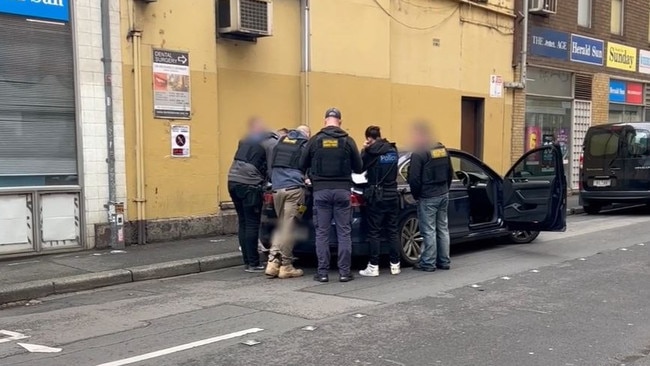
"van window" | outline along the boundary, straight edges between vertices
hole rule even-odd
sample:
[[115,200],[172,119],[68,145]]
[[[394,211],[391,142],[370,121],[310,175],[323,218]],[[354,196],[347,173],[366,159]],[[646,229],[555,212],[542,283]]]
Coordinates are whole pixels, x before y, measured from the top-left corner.
[[650,131],[644,130],[635,130],[635,133],[629,133],[627,137],[627,141],[628,151],[631,156],[645,156],[650,155],[650,152],[648,148],[648,140],[650,137]]
[[618,133],[608,130],[597,130],[587,138],[587,152],[590,156],[599,157],[617,155],[619,144],[619,137]]

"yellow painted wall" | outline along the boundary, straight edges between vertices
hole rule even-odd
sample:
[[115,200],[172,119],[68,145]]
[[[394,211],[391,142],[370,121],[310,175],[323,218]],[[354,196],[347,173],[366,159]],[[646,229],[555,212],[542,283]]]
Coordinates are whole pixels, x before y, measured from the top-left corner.
[[[302,122],[303,110],[308,109],[308,121],[314,130],[321,128],[324,111],[334,105],[342,110],[344,126],[361,145],[364,129],[371,124],[381,125],[386,136],[402,145],[407,143],[409,121],[422,117],[431,120],[440,139],[451,148],[460,145],[461,96],[485,98],[485,161],[498,171],[505,171],[509,164],[512,97],[506,91],[503,98],[489,98],[489,75],[498,73],[507,81],[513,80],[510,58],[512,51],[512,18],[452,0],[411,0],[407,1],[375,0],[311,0],[311,70],[308,74],[309,105],[303,105],[305,74],[301,72],[301,11],[298,0],[274,0],[274,36],[260,39],[254,44],[216,38],[213,0],[161,0],[150,5],[137,4],[136,23],[143,31],[143,87],[147,205],[147,219],[153,219],[217,214],[219,201],[229,201],[226,184],[227,174],[238,140],[245,131],[245,121],[252,115],[262,116],[273,128],[292,127]],[[191,127],[191,159],[171,159],[169,127],[174,122],[153,119],[152,108],[151,51],[153,47],[189,51],[192,74],[192,120],[187,122]],[[124,73],[127,147],[128,219],[135,220],[135,139],[132,48],[127,38],[128,23],[127,0],[122,0]],[[512,0],[490,0],[489,5],[502,12],[512,11]]]

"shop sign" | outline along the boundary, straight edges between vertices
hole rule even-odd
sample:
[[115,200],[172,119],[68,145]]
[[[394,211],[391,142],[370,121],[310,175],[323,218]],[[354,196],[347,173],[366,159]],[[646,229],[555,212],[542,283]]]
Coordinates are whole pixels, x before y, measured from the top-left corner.
[[639,50],[639,65],[638,72],[646,74],[650,74],[650,51],[644,50]]
[[540,27],[533,27],[530,32],[531,36],[530,43],[530,54],[533,55],[564,60],[568,60],[570,34]]
[[626,86],[626,100],[625,98],[626,103],[642,105],[643,103],[643,84],[639,83],[634,83],[628,82]]
[[0,0],[0,13],[5,13],[44,19],[69,22],[69,8],[70,0]]
[[612,68],[628,71],[636,72],[637,66],[637,52],[636,48],[623,45],[611,42],[608,42],[607,49],[607,67]]
[[162,119],[190,119],[191,103],[190,80],[189,53],[185,52],[181,52],[157,49],[153,49],[153,73],[154,117]]
[[616,103],[625,103],[626,95],[626,83],[623,81],[614,80],[610,80],[609,89],[609,101]]
[[570,61],[594,65],[598,66],[602,66],[604,62],[604,41],[598,39],[572,34],[571,37]]

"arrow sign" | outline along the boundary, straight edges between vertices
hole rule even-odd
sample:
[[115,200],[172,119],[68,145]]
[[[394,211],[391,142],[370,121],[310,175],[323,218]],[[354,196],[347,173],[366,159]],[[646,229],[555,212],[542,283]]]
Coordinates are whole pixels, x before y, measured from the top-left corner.
[[184,55],[180,55],[182,56],[177,57],[177,60],[183,64],[186,64],[188,60]]
[[24,348],[31,353],[57,353],[62,351],[62,349],[60,348],[54,348],[41,345],[22,343],[16,343],[20,346]]
[[23,334],[11,331],[5,330],[0,330],[0,335],[3,335],[7,337],[1,338],[0,339],[0,343],[2,343],[14,341],[29,338],[29,337]]

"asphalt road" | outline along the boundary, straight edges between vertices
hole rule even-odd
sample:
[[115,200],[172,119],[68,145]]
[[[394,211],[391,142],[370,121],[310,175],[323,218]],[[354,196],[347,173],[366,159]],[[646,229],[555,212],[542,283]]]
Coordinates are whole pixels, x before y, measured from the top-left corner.
[[[399,276],[390,276],[385,268],[380,278],[358,279],[349,283],[317,284],[311,280],[312,267],[305,278],[281,281],[248,274],[237,268],[164,280],[135,283],[87,292],[52,297],[24,306],[0,311],[0,365],[56,366],[137,365],[159,366],[238,365],[386,365],[440,365],[551,366],[650,365],[650,239],[648,235],[650,215],[637,209],[590,217],[581,215],[570,217],[567,233],[543,233],[534,244],[518,245],[483,243],[452,248],[452,270],[430,274],[406,270]],[[58,353],[30,353],[18,343],[60,348]],[[261,343],[250,346],[240,343],[251,340]]]

